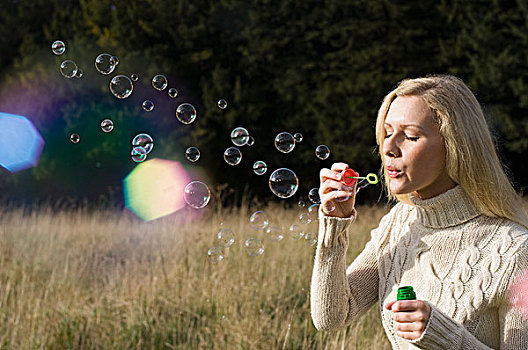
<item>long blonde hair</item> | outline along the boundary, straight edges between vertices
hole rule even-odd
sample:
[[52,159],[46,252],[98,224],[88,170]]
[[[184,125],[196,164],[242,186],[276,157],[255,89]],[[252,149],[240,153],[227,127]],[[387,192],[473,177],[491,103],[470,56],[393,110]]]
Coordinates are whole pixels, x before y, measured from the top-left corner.
[[440,133],[444,141],[446,152],[446,164],[448,175],[465,190],[479,210],[484,214],[489,216],[506,218],[516,222],[528,228],[528,217],[523,208],[522,199],[516,192],[503,169],[482,110],[476,98],[469,88],[458,78],[447,75],[435,75],[421,78],[403,80],[384,99],[378,113],[376,125],[376,137],[382,162],[384,181],[389,197],[406,203],[410,203],[408,195],[395,195],[390,192],[387,175],[384,169],[383,144],[385,136],[384,122],[391,104],[394,99],[399,96],[420,96],[433,112],[440,129]]

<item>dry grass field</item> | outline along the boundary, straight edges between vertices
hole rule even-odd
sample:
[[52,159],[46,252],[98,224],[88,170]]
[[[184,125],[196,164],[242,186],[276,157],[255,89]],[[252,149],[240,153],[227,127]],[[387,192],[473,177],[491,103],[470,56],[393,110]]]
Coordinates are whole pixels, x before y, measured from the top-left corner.
[[[254,210],[264,210],[272,224],[287,228],[298,221],[299,208],[285,209],[274,206],[263,208],[248,204],[239,209],[205,207],[200,218],[181,213],[150,222],[143,222],[127,211],[56,211],[49,207],[28,214],[19,209],[4,210],[0,215],[0,349],[330,349],[390,349],[375,306],[357,322],[336,333],[318,332],[313,326],[310,315],[309,290],[315,248],[302,239],[297,241],[287,235],[280,243],[267,240],[264,232],[252,231],[248,219]],[[365,207],[358,208],[359,216],[349,250],[349,261],[360,252],[369,237],[369,232],[387,211],[386,207]],[[221,227],[232,229],[236,235],[236,243],[225,252],[225,259],[216,265],[208,261],[207,251]],[[264,255],[252,258],[244,251],[243,242],[250,235],[261,238],[265,246]],[[306,230],[317,232],[317,222],[302,226]]]

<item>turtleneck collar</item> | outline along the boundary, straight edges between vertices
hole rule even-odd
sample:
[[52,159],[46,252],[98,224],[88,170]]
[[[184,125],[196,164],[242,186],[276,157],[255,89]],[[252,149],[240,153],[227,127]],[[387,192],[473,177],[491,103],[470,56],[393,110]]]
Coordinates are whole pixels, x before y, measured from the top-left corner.
[[481,214],[469,196],[461,186],[458,185],[453,188],[439,195],[432,198],[423,200],[411,195],[409,197],[416,209],[418,218],[424,226],[432,228],[443,228],[458,225],[468,221],[473,218]]

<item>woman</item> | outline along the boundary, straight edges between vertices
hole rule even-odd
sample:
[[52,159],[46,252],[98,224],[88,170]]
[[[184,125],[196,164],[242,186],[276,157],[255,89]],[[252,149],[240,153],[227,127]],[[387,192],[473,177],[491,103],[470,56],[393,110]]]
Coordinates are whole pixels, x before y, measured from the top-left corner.
[[[474,95],[460,79],[450,76],[430,76],[423,78],[404,80],[386,96],[378,112],[376,134],[389,196],[398,202],[371,233],[371,238],[362,252],[347,269],[345,260],[349,237],[354,234],[355,202],[355,186],[347,187],[341,184],[342,171],[349,167],[343,163],[335,163],[331,169],[322,169],[320,189],[321,204],[319,236],[311,285],[311,308],[313,321],[318,330],[330,330],[344,327],[364,313],[377,301],[384,329],[393,347],[399,349],[528,349],[528,322],[508,303],[508,289],[518,275],[528,269],[528,218],[523,209],[522,199],[516,194],[502,168],[481,109]],[[418,300],[396,300],[397,288],[406,285],[413,285]]]

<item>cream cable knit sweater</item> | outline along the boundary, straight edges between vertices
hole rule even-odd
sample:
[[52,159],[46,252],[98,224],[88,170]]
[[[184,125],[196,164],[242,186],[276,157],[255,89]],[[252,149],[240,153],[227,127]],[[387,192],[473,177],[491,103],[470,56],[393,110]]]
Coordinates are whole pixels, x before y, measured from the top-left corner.
[[[363,314],[377,301],[384,329],[394,349],[528,349],[528,323],[508,303],[508,287],[516,276],[528,268],[528,231],[522,226],[507,220],[481,215],[463,189],[459,186],[429,200],[412,199],[414,206],[398,203],[381,221],[378,227],[371,231],[371,240],[347,269],[345,258],[354,219],[329,218],[320,212],[319,236],[311,285],[311,309],[313,322],[318,330],[334,330],[345,326]],[[432,309],[427,327],[421,338],[412,342],[396,335],[391,313],[382,306],[387,302],[395,300],[398,286],[412,285],[419,299],[427,301]]]

